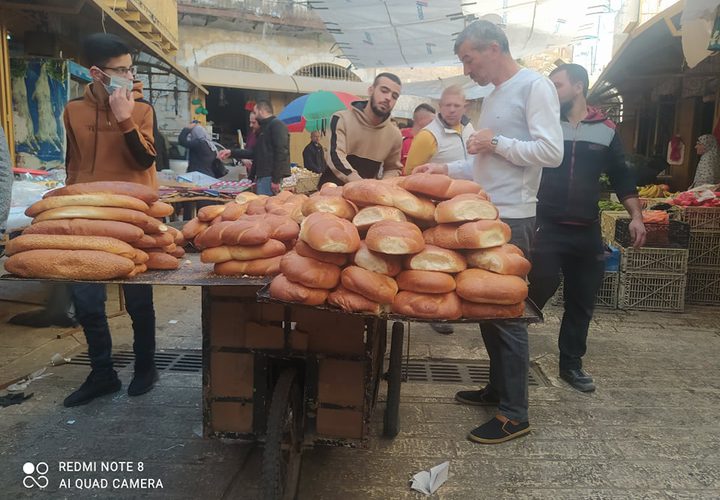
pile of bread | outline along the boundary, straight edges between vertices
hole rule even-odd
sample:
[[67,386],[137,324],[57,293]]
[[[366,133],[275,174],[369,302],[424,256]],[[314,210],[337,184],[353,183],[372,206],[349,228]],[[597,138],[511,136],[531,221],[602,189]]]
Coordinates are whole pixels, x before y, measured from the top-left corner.
[[498,212],[477,183],[433,174],[416,174],[389,180],[362,180],[339,187],[327,184],[301,204],[303,217],[296,245],[279,259],[280,274],[270,284],[270,296],[281,300],[312,305],[329,304],[350,312],[377,314],[390,311],[410,317],[441,320],[465,318],[508,318],[522,316],[527,295],[526,276],[531,267],[518,248],[510,244],[510,227],[498,219]]
[[266,276],[278,274],[282,256],[294,245],[300,229],[299,222],[303,216],[300,208],[307,197],[284,191],[274,197],[260,196],[250,193],[241,193],[236,200],[225,205],[212,205],[201,208],[197,216],[183,227],[182,233],[197,249],[201,250],[201,262],[214,264],[214,272],[219,275],[228,276]]
[[5,269],[12,274],[28,278],[91,280],[102,280],[131,277],[150,269],[176,269],[180,266],[179,258],[184,255],[182,234],[158,220],[173,213],[173,206],[159,201],[157,192],[137,183],[104,181],[76,184],[50,191],[40,200],[26,210],[26,215],[33,218],[32,225],[25,229],[22,235],[9,241],[5,251],[10,257],[5,263]]

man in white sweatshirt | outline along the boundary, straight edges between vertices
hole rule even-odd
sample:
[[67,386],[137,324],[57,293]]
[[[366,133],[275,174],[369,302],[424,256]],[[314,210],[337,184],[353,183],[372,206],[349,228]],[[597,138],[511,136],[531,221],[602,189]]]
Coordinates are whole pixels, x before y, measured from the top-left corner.
[[[512,243],[520,247],[528,258],[535,225],[537,194],[543,168],[557,167],[563,159],[563,138],[559,117],[560,109],[555,87],[548,78],[518,65],[511,56],[507,37],[499,27],[489,21],[479,20],[466,27],[457,38],[454,49],[464,67],[464,73],[482,86],[492,83],[496,88],[484,99],[475,134],[468,140],[468,151],[474,158],[444,164],[430,163],[417,167],[414,172],[446,173],[453,177],[471,179],[483,186],[500,212],[500,216],[512,229]],[[530,429],[528,414],[528,386],[529,354],[527,324],[516,320],[508,320],[493,325],[483,324],[480,329],[490,358],[490,383],[481,390],[459,391],[455,400],[472,405],[498,405],[497,416],[469,433],[469,439],[486,444],[500,443],[528,433]]]

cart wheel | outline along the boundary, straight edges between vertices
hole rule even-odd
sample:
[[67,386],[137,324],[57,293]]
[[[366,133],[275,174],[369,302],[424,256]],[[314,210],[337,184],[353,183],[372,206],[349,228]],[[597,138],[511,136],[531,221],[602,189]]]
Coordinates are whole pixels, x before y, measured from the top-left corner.
[[388,386],[386,408],[384,415],[384,437],[393,438],[399,433],[399,413],[402,372],[401,368],[402,364],[402,354],[404,334],[403,324],[400,322],[394,322],[392,328],[392,333],[388,375]]
[[287,368],[281,374],[275,386],[272,397],[267,424],[267,430],[263,458],[262,475],[265,500],[291,500],[295,498],[298,484],[300,470],[303,435],[303,399],[297,379],[297,371],[293,368]]

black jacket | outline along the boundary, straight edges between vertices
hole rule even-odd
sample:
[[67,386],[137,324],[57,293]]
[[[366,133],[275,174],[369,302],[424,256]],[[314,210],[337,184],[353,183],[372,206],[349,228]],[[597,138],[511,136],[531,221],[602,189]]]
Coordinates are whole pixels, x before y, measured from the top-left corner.
[[322,146],[311,141],[303,150],[303,167],[317,173],[322,173],[326,170],[325,156],[325,152]]
[[272,177],[272,182],[278,184],[286,177],[290,176],[289,145],[289,133],[286,125],[274,116],[263,119],[257,118],[260,128],[254,149],[234,149],[230,152],[234,158],[253,159],[253,173],[255,178]]
[[623,148],[615,129],[615,124],[595,109],[588,107],[588,115],[574,129],[568,121],[562,120],[564,140],[564,157],[560,166],[553,169],[544,169],[538,194],[537,216],[542,219],[563,222],[590,224],[597,220],[599,216],[598,203],[600,196],[599,178],[603,172],[607,173],[613,188],[621,201],[637,195],[635,179],[625,162]]
[[216,177],[213,173],[212,165],[217,156],[216,152],[212,150],[206,141],[199,139],[190,139],[189,134],[192,128],[186,127],[181,132],[178,138],[178,143],[183,146],[189,149],[188,160],[188,165],[187,172],[197,171],[212,177]]

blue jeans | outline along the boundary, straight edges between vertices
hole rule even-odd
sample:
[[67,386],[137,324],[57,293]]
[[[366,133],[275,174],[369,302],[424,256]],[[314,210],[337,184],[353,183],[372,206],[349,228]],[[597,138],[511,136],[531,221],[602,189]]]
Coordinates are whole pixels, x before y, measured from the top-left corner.
[[272,177],[268,176],[269,177],[263,177],[257,178],[256,183],[256,194],[261,195],[273,196],[274,194],[272,190]]
[[[105,304],[107,296],[105,284],[89,283],[76,283],[71,286],[76,318],[83,328],[88,345],[88,351],[93,371],[106,374],[112,370],[112,341],[105,309]],[[127,311],[131,317],[134,336],[133,350],[135,354],[135,371],[142,371],[154,367],[155,339],[155,314],[153,304],[152,285],[122,285]]]
[[[499,398],[498,412],[509,419],[524,422],[528,421],[528,387],[529,365],[529,348],[527,324],[521,321],[511,320],[507,320],[494,324],[480,324],[482,336],[490,359],[490,377],[489,390]],[[529,257],[535,224],[535,217],[522,219],[502,219],[511,227],[512,233],[511,242],[517,246]]]

